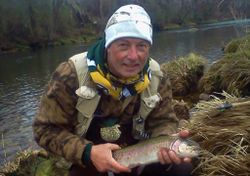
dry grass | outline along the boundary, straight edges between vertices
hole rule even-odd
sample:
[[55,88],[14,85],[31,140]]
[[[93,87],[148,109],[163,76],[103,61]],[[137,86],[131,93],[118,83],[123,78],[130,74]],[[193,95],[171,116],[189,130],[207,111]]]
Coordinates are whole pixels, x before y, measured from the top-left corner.
[[189,109],[188,105],[183,100],[179,101],[177,100],[173,100],[172,105],[173,108],[176,115],[179,120],[188,120],[190,118]]
[[40,162],[41,162],[47,158],[47,154],[45,151],[41,150],[29,150],[29,149],[17,153],[15,158],[14,160],[10,162],[6,162],[4,166],[0,169],[0,176],[15,176],[13,175],[22,176],[35,175],[36,169]]
[[1,138],[2,143],[2,147],[4,152],[4,158],[7,158],[7,154],[5,148],[5,142],[4,138],[4,134],[3,132],[1,136],[2,140]]
[[227,58],[224,58],[220,60],[216,63],[212,65],[208,72],[202,77],[199,83],[199,88],[201,92],[209,93],[209,94],[213,92],[220,92],[224,90],[232,94],[235,94],[241,96],[249,96],[250,94],[250,59],[243,57],[237,58],[237,59],[228,56]]
[[228,44],[225,49],[225,54],[222,58],[212,65],[208,71],[202,78],[199,83],[199,91],[207,93],[220,92],[223,90],[231,94],[236,94],[243,97],[246,96],[250,96],[250,39],[250,35],[243,38],[233,41]]
[[169,77],[172,85],[173,93],[174,96],[184,96],[188,94],[197,90],[197,85],[199,80],[203,74],[207,61],[201,56],[192,53],[184,57],[182,57],[167,63],[162,63],[161,67],[164,73],[166,73]]
[[249,52],[250,46],[250,35],[247,35],[241,38],[235,39],[229,42],[226,46],[224,50],[225,53],[231,53],[244,52],[245,56],[250,56],[247,54],[250,54]]
[[[193,140],[199,143],[203,151],[201,154],[197,167],[194,172],[194,175],[204,176],[211,175],[215,176],[224,175],[236,175],[247,176],[250,172],[250,146],[250,99],[243,99],[232,96],[224,92],[222,95],[226,97],[226,98],[222,100],[216,97],[212,100],[208,102],[201,102],[197,104],[196,111],[192,113],[191,119],[189,123],[184,124],[184,128],[189,129],[192,135]],[[232,107],[227,109],[223,109],[223,105],[230,105],[231,103]]]

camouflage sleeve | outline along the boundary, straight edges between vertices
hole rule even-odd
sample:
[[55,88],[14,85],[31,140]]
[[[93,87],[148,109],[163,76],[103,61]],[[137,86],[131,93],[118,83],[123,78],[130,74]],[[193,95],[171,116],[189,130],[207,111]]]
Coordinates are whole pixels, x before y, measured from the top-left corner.
[[60,156],[71,162],[75,163],[82,164],[81,160],[82,154],[84,150],[85,145],[85,141],[74,134],[74,127],[77,122],[77,117],[76,119],[77,112],[75,108],[77,101],[77,97],[75,91],[78,86],[78,82],[76,72],[74,67],[71,62],[64,62],[60,64],[53,74],[51,79],[46,87],[45,93],[42,96],[38,113],[34,121],[33,126],[34,135],[35,139],[39,145],[48,151],[55,155]]
[[165,74],[164,76],[161,80],[158,90],[158,91],[161,96],[161,100],[148,116],[146,122],[146,130],[152,133],[152,137],[155,137],[161,135],[165,135],[172,134],[177,132],[178,124],[178,120],[172,107],[172,93],[171,84],[169,79]]

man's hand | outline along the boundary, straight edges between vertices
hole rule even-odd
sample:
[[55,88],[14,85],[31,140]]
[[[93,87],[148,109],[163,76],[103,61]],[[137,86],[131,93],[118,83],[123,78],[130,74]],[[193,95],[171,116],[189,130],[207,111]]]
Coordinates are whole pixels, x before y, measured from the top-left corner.
[[93,164],[99,172],[106,172],[110,171],[115,173],[126,172],[130,172],[131,170],[129,168],[122,165],[115,161],[115,160],[112,156],[112,151],[115,150],[120,149],[119,145],[108,143],[105,144],[93,145],[91,150],[90,157],[91,160]]
[[[191,162],[191,158],[187,157],[183,158],[178,157],[174,151],[164,148],[161,148],[159,152],[158,153],[158,157],[161,164],[179,164],[183,162]],[[179,137],[183,138],[187,138],[189,136],[189,132],[187,130],[183,130],[178,133]]]

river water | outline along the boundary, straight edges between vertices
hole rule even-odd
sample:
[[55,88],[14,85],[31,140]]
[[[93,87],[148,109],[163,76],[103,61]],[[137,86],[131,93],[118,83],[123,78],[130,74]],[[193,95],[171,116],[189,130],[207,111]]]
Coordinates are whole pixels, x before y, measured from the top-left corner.
[[[0,55],[0,166],[13,157],[15,152],[18,151],[29,148],[35,148],[37,147],[33,139],[31,123],[36,113],[39,102],[40,95],[42,94],[45,85],[49,79],[51,74],[59,63],[76,53],[80,53],[86,50],[87,46],[78,44],[80,45],[62,46],[43,49],[32,51],[28,51],[10,54]],[[222,56],[222,47],[228,42],[233,39],[238,38],[246,34],[250,26],[250,20],[244,20],[244,21],[221,23],[221,24],[201,26],[193,30],[187,29],[159,32],[154,35],[154,44],[151,50],[151,56],[161,63],[165,62],[180,56],[184,56],[190,52],[194,52],[203,56],[208,59],[210,63],[216,60]]]

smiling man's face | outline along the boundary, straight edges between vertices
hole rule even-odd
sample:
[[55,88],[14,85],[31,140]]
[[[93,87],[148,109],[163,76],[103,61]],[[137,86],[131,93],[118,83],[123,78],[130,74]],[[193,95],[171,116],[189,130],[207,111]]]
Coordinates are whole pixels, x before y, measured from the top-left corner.
[[149,55],[150,44],[146,41],[142,39],[134,38],[121,38],[111,43],[111,44],[107,49],[107,61],[108,67],[111,73],[120,78],[128,78],[136,76],[136,75],[142,71],[144,67],[147,62]]

